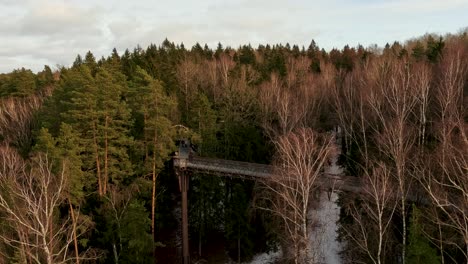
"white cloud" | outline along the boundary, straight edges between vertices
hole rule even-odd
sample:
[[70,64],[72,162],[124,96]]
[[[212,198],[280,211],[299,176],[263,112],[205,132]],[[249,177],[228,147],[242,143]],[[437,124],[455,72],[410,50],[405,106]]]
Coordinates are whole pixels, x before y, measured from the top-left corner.
[[451,10],[468,7],[468,1],[464,0],[414,0],[410,1],[400,0],[390,1],[375,5],[371,5],[370,8],[374,7],[383,11],[407,13],[417,14],[435,12],[439,12]]
[[100,30],[97,28],[98,20],[98,15],[96,11],[92,9],[85,9],[63,3],[57,3],[47,2],[49,3],[36,4],[19,22],[21,25],[21,34],[34,35],[53,37],[57,35],[65,35],[69,36],[82,33],[93,34],[100,34]]
[[159,44],[166,38],[177,43],[183,42],[188,48],[197,42],[202,44],[207,43],[214,47],[219,41],[225,46],[236,47],[241,44],[278,43],[297,44],[307,46],[313,38],[320,46],[325,48],[340,47],[347,43],[351,45],[377,43],[381,45],[394,40],[402,40],[431,31],[443,33],[448,31],[455,32],[462,27],[467,26],[468,0],[293,0],[289,1],[273,0],[242,0],[236,1],[206,0],[202,1],[186,0],[157,1],[147,0],[133,1],[123,0],[0,0],[0,61],[0,73],[24,66],[36,71],[42,69],[44,63],[53,66],[57,64],[70,65],[77,54],[84,54],[90,49],[97,58],[109,55],[114,46],[120,51],[127,48],[131,50],[138,45],[145,47],[151,43]]

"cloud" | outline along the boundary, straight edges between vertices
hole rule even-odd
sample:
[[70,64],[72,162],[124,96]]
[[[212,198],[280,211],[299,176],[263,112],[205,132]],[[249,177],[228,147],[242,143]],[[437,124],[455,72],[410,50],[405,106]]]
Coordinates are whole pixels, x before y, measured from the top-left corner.
[[0,72],[10,71],[15,68],[26,67],[37,71],[42,69],[44,64],[55,65],[69,65],[78,53],[82,54],[88,50],[101,50],[102,46],[108,46],[103,41],[105,33],[101,26],[102,10],[97,7],[91,7],[83,8],[70,2],[42,1],[35,2],[29,1],[16,2],[16,4],[2,0],[0,8],[4,7],[8,12],[0,14],[0,19],[5,22],[0,25],[0,32],[4,38],[0,43],[0,55],[3,59],[0,68]]
[[60,2],[47,2],[40,4],[35,4],[24,17],[21,18],[19,22],[21,33],[24,34],[33,36],[37,35],[42,36],[46,36],[51,38],[58,35],[72,36],[76,34],[84,33],[97,35],[102,33],[98,27],[98,14],[96,10],[90,9],[85,9]]
[[461,8],[468,8],[468,0],[443,0],[445,1],[437,0],[414,0],[410,1],[400,0],[395,0],[374,5],[370,5],[371,10],[373,8],[388,12],[407,13],[416,14],[436,12],[441,12],[448,11]]
[[96,57],[108,56],[114,46],[120,51],[133,48],[139,45],[144,48],[151,43],[159,44],[166,38],[177,43],[183,42],[187,48],[198,42],[202,44],[207,43],[214,48],[219,41],[225,46],[236,47],[243,44],[287,43],[307,46],[313,38],[322,47],[329,49],[333,47],[342,47],[347,43],[354,45],[360,43],[365,46],[375,42],[381,45],[394,40],[402,40],[432,31],[444,33],[448,31],[455,32],[467,24],[462,24],[468,10],[468,0],[292,0],[288,1],[276,0],[244,0],[230,1],[208,0],[201,1],[189,0],[156,1],[150,0],[130,1],[121,0],[0,0],[0,34],[3,38],[0,42],[0,73],[24,66],[37,71],[43,69],[43,64],[56,65],[71,65],[77,53],[83,55],[90,49]]

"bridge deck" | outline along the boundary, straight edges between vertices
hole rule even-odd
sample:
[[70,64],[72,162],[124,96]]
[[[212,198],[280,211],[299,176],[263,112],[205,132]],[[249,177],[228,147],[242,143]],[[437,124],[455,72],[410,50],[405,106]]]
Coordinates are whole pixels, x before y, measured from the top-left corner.
[[[230,177],[245,178],[255,180],[268,180],[274,172],[273,166],[269,165],[237,161],[202,157],[192,157],[186,154],[187,150],[182,150],[179,155],[174,156],[174,167],[179,169],[217,175]],[[340,190],[354,192],[361,192],[361,184],[358,178],[354,177],[334,174],[329,174],[323,173],[317,180],[318,185],[323,189],[327,190],[331,189],[336,190]]]

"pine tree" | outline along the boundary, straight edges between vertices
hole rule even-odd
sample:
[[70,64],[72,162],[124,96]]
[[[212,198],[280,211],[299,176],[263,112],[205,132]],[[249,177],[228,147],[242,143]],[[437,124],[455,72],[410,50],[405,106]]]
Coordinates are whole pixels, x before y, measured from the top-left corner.
[[97,70],[98,64],[97,66],[96,60],[94,56],[91,52],[92,51],[88,51],[85,56],[84,64],[90,69],[92,75],[95,76],[96,72],[97,74]]
[[83,61],[81,55],[78,54],[74,61],[72,66],[75,68],[76,67],[78,67],[82,65],[83,63]]
[[208,99],[206,95],[202,93],[198,93],[196,98],[188,113],[189,118],[188,122],[188,126],[194,130],[197,134],[201,136],[203,143],[203,149],[200,150],[200,155],[210,155],[209,151],[205,153],[204,149],[209,149],[213,150],[217,147],[216,134],[216,114],[212,107],[211,103]]
[[151,255],[154,243],[148,231],[149,224],[150,220],[144,206],[144,202],[132,201],[128,206],[127,210],[123,216],[121,226],[123,227],[121,236],[125,249],[121,251],[122,256],[121,257],[123,263],[155,263]]
[[417,41],[414,47],[413,47],[411,56],[418,60],[423,59],[424,55],[425,55],[425,51],[424,47],[420,41]]
[[43,71],[38,73],[37,76],[37,84],[38,88],[44,88],[53,84],[54,83],[54,79],[53,74],[51,68],[47,65],[45,65]]
[[9,74],[8,74],[3,83],[1,83],[0,92],[0,96],[24,97],[32,95],[37,91],[36,77],[32,71],[23,68],[21,69],[15,70]]
[[427,44],[426,55],[429,61],[434,63],[438,61],[438,60],[442,54],[443,49],[445,45],[444,41],[443,40],[441,36],[438,41],[434,40],[435,39],[431,36],[429,36],[427,42]]
[[166,95],[161,82],[152,78],[148,73],[139,67],[137,67],[131,84],[132,88],[131,94],[134,112],[143,117],[142,136],[139,140],[144,147],[144,165],[145,171],[142,173],[151,175],[152,188],[151,209],[151,230],[154,239],[155,231],[155,218],[157,187],[157,179],[160,171],[163,167],[164,163],[169,157],[170,152],[175,149],[173,136],[174,132],[173,124],[169,118],[175,106],[174,100]]
[[253,252],[253,242],[251,238],[249,238],[253,233],[249,220],[249,198],[243,183],[235,182],[227,195],[230,197],[226,205],[225,228],[225,233],[227,241],[229,242],[228,247],[231,253],[239,262],[246,257],[250,257]]
[[436,250],[430,246],[428,239],[424,236],[423,232],[423,228],[421,221],[421,213],[419,209],[413,204],[412,210],[412,214],[410,222],[409,235],[409,242],[407,250],[406,261],[407,263],[416,264],[435,264],[440,263],[440,258],[437,254]]
[[102,151],[103,167],[103,180],[102,193],[106,195],[108,182],[118,185],[124,183],[127,177],[132,176],[132,169],[128,154],[128,148],[132,143],[132,139],[129,135],[129,130],[131,126],[131,117],[129,108],[123,98],[128,88],[125,81],[125,77],[120,73],[105,69],[99,69],[95,78],[98,90],[97,98],[98,100],[98,121],[96,128],[100,133],[100,140],[99,145]]
[[98,124],[100,124],[100,115],[98,103],[98,89],[90,70],[86,65],[82,65],[64,73],[60,89],[62,90],[61,103],[63,106],[63,111],[61,114],[63,121],[71,125],[74,130],[78,133],[81,139],[79,144],[83,149],[82,157],[83,169],[87,176],[95,178],[92,182],[98,183],[98,193],[103,196],[102,153],[100,145],[100,134],[98,128]]
[[87,65],[83,65],[66,75],[63,85],[67,95],[66,110],[63,114],[64,120],[71,125],[81,138],[80,143],[84,151],[82,157],[84,170],[89,174],[96,175],[99,196],[106,195],[108,183],[121,184],[132,174],[131,166],[127,152],[132,140],[129,136],[129,129],[131,125],[129,108],[123,99],[123,95],[127,89],[125,79],[120,73],[110,72],[104,68],[99,69],[94,79]]

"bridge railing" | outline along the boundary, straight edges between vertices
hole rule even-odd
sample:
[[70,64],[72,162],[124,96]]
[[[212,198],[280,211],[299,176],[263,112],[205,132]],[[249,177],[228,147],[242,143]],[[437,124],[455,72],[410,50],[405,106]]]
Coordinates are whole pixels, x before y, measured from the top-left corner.
[[[274,173],[274,167],[270,165],[245,162],[236,161],[201,157],[192,157],[188,158],[174,157],[174,166],[182,170],[186,170],[222,176],[232,177],[247,178],[257,180],[268,180]],[[355,192],[361,192],[361,183],[359,178],[355,177],[323,173],[317,180],[318,185],[323,189],[332,190],[339,190]]]

